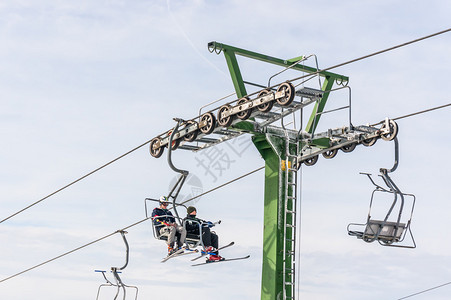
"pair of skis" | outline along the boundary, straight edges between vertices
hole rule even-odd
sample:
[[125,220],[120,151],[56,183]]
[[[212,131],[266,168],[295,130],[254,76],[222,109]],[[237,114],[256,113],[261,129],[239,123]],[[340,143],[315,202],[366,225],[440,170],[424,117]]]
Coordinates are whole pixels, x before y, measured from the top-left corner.
[[[161,261],[163,263],[172,258],[193,253],[198,252],[198,250],[195,250],[187,249],[183,247],[165,258]],[[192,265],[193,266],[198,266],[207,264],[211,264],[220,262],[224,262],[236,260],[241,260],[246,259],[250,257],[250,255],[247,255],[247,256],[235,258],[226,259],[215,261],[208,261],[208,260],[205,262]],[[202,251],[201,255],[191,260],[192,261],[194,261],[203,257],[209,254],[213,254],[215,253],[204,252]],[[229,247],[234,245],[234,242],[232,242],[228,244],[219,248],[218,247],[218,251]],[[189,250],[186,253],[185,250]]]
[[237,260],[241,260],[246,259],[250,257],[250,255],[246,255],[248,256],[233,258],[225,258],[221,260],[213,261],[208,261],[201,263],[191,265],[194,266],[198,266],[208,264],[213,264],[223,262],[225,262]]
[[[164,258],[163,258],[161,262],[163,263],[172,258],[185,255],[192,254],[198,252],[198,250],[197,249],[191,250],[193,249],[186,249],[184,246],[176,251]],[[187,250],[187,252],[184,251]]]
[[[212,261],[206,260],[208,261],[201,263],[191,265],[193,266],[198,266],[207,264],[211,264],[215,263],[231,261],[236,260],[241,260],[246,259],[250,257],[250,255],[247,255],[247,256],[235,258],[228,258],[230,259],[225,258],[221,260],[213,261]],[[209,254],[215,254],[213,253],[205,252],[201,252],[203,253],[199,256],[191,260],[192,261],[194,261],[205,256]],[[234,245],[234,242],[232,242],[222,247],[218,248],[218,251],[229,247]]]

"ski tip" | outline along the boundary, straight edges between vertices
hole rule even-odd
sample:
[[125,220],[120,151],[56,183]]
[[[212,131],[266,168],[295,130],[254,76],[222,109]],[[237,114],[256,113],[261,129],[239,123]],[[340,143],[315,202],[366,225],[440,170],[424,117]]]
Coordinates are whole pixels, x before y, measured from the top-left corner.
[[236,243],[233,241],[231,242],[230,243],[225,245],[226,246],[220,247],[218,248],[223,248],[232,246]]
[[179,255],[183,253],[185,249],[183,248],[181,249],[180,249],[164,258],[163,259],[161,262],[162,263],[166,262],[166,261]]
[[197,266],[209,264],[214,264],[224,262],[226,262],[240,260],[248,259],[251,256],[249,255],[243,257],[229,258],[230,259],[225,258],[221,260],[213,261],[208,261],[208,260],[205,262],[192,265],[193,266]]

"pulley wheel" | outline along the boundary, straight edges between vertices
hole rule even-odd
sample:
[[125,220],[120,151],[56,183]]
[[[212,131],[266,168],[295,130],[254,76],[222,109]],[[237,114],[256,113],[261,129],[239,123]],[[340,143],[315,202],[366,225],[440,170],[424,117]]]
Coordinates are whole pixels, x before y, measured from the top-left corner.
[[[394,139],[397,135],[398,131],[398,126],[396,122],[392,120],[389,120],[389,132],[387,133],[381,134],[381,138],[386,141],[390,141]],[[386,125],[384,121],[384,124],[381,129],[382,131],[386,129]]]
[[164,148],[160,146],[157,147],[156,145],[160,143],[160,138],[157,137],[157,138],[152,139],[151,143],[150,141],[150,148],[149,146],[150,153],[153,157],[158,158],[163,154]]
[[[188,142],[193,142],[197,137],[198,133],[198,129],[197,129],[196,130],[189,133],[184,136],[184,140]],[[199,128],[197,122],[193,121],[188,121],[185,127],[191,127],[194,123],[196,126],[196,128]]]
[[315,165],[318,160],[318,155],[317,155],[315,156],[314,156],[303,161],[304,164],[308,166],[312,166]]
[[322,153],[323,157],[327,159],[331,159],[335,157],[337,155],[338,151],[338,149],[334,149],[332,150],[328,150]]
[[[252,112],[252,108],[248,108],[247,110],[243,110],[236,114],[237,117],[242,120],[245,120],[249,118]],[[249,98],[245,97],[246,98],[240,98],[242,99],[238,100],[237,104],[238,108],[239,106],[248,102],[249,102]]]
[[199,128],[201,132],[205,134],[209,134],[212,133],[215,128],[215,119],[214,115],[210,112],[206,112],[208,113],[203,114],[200,119],[200,122],[205,123],[202,127]]
[[341,150],[346,153],[352,152],[356,147],[358,145],[355,143],[354,143],[341,147]]
[[362,144],[365,146],[370,147],[368,146],[373,146],[376,142],[377,141],[377,137],[375,137],[371,138],[362,140]]
[[[180,140],[179,139],[175,139],[175,137],[174,137],[171,144],[171,150],[176,150],[180,144]],[[172,130],[170,130],[171,131],[168,131],[167,135],[169,138],[172,133]]]
[[370,243],[374,241],[374,239],[373,238],[365,237],[365,236],[361,239],[364,239],[362,240],[368,243]]
[[384,240],[380,239],[379,241],[383,244],[385,245],[389,245],[393,244],[394,241],[392,240]]
[[287,106],[291,104],[293,102],[295,94],[295,90],[294,86],[290,83],[288,82],[284,82],[286,83],[283,83],[278,87],[277,92],[281,92],[283,91],[285,92],[285,96],[277,99],[275,100],[282,106]]
[[231,106],[229,105],[222,105],[218,111],[217,120],[218,120],[218,124],[224,127],[228,127],[232,124],[233,118],[232,114],[226,117],[222,117],[222,115],[223,113],[231,110]]
[[[271,101],[257,106],[257,109],[262,112],[268,112],[272,109],[273,105],[273,101]],[[264,90],[259,93],[257,98],[259,98],[267,95],[273,92],[269,91],[270,90]]]

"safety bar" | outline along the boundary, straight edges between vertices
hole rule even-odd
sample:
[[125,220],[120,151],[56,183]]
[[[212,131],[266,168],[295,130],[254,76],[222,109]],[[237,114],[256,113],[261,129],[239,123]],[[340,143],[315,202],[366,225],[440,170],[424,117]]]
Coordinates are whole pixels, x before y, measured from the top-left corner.
[[[160,234],[157,230],[159,226],[153,223],[154,219],[161,217],[171,217],[175,219],[177,219],[178,218],[172,215],[162,215],[160,216],[151,217],[152,221],[153,234],[156,239],[160,239]],[[161,225],[162,228],[165,225]],[[180,218],[179,221],[178,219],[179,223],[180,223]]]
[[183,222],[183,226],[185,229],[186,231],[186,223],[188,222],[192,222],[197,224],[199,231],[198,230],[199,234],[198,233],[199,238],[198,241],[195,245],[196,248],[199,244],[203,249],[205,252],[205,248],[206,249],[203,243],[202,236],[202,225],[199,221],[190,219],[191,220],[184,219]]

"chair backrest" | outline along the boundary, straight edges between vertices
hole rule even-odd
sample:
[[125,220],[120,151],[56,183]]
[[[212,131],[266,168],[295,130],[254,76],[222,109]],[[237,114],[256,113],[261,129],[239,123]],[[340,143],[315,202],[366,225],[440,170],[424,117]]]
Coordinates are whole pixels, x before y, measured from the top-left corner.
[[170,215],[164,215],[162,216],[158,216],[154,217],[151,219],[152,227],[152,231],[155,238],[159,240],[165,240],[165,241],[169,238],[165,235],[161,235],[160,233],[160,229],[164,227],[164,225],[159,226],[154,224],[154,218],[170,216],[170,217],[174,217]]
[[201,238],[202,228],[202,224],[199,222],[195,220],[189,219],[184,219],[183,222],[183,226],[186,230],[188,228],[186,227],[193,228],[198,228],[198,230],[196,233],[191,231],[192,232],[187,232],[186,241],[186,243],[190,245],[189,246],[194,248],[198,246],[202,246],[204,249],[203,243]]

